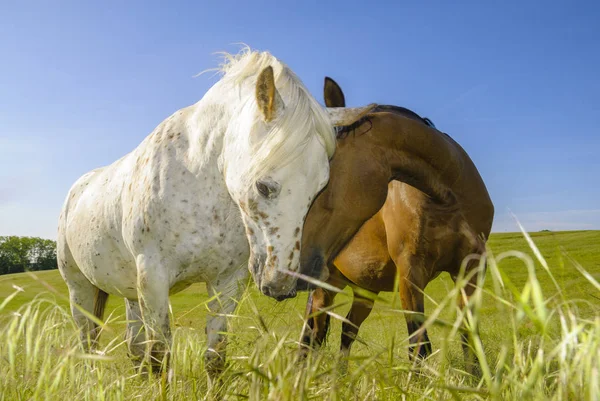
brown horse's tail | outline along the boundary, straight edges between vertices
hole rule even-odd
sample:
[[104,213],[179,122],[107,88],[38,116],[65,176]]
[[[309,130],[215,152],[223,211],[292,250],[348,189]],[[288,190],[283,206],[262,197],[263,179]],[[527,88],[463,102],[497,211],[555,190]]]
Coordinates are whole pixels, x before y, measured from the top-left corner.
[[[96,288],[93,305],[93,313],[95,317],[101,321],[103,321],[103,317],[106,304],[109,294],[98,288]],[[101,330],[94,321],[92,324],[92,329],[90,333],[90,347],[93,351],[97,347],[100,334]]]
[[94,316],[100,320],[103,320],[104,312],[108,297],[108,293],[105,292],[97,287],[94,299],[94,305],[93,312]]

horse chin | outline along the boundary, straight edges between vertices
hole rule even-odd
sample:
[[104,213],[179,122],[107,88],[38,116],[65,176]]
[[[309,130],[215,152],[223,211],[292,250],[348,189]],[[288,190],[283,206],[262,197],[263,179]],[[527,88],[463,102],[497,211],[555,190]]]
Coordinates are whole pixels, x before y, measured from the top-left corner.
[[283,287],[266,282],[262,279],[260,284],[259,289],[263,294],[272,298],[278,301],[281,301],[287,299],[296,297],[298,291],[294,287],[284,290],[285,287]]
[[289,293],[281,295],[275,296],[273,296],[274,299],[278,301],[282,301],[286,299],[295,298],[297,294],[297,293],[296,289],[294,289],[289,292]]
[[[329,269],[328,267],[324,265],[321,270],[319,277],[314,277],[317,281],[322,283],[326,283],[330,276]],[[306,282],[307,286],[307,290],[312,290],[322,287],[317,283],[310,283]]]
[[321,271],[321,276],[317,279],[322,282],[326,282],[329,278],[330,274],[329,269],[326,265],[324,265]]

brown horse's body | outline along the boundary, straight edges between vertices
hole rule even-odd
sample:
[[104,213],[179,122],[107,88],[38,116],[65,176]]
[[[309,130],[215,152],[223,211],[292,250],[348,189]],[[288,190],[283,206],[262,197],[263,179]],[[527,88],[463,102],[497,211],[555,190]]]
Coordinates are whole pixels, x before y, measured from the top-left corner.
[[[349,285],[366,289],[376,293],[383,291],[394,291],[397,284],[404,310],[424,313],[423,291],[428,283],[444,270],[456,278],[463,260],[470,254],[482,254],[485,250],[485,241],[490,233],[493,216],[493,206],[485,186],[475,166],[462,147],[448,136],[429,127],[424,120],[406,109],[384,106],[377,109],[387,113],[373,113],[369,123],[371,136],[389,134],[407,137],[407,141],[418,141],[397,154],[400,159],[397,163],[409,166],[399,168],[404,172],[388,183],[388,191],[383,206],[363,224],[337,255],[334,248],[330,255],[328,283],[340,288]],[[303,342],[318,345],[324,340],[327,330],[328,316],[317,312],[333,304],[334,293],[320,288],[313,291],[306,312],[315,315],[308,323]],[[342,351],[348,353],[360,325],[369,314],[374,301],[356,296],[347,318],[353,324],[343,323]],[[419,356],[426,356],[431,350],[426,331],[420,328],[420,316],[406,315],[411,345],[425,343],[424,347],[417,347]],[[326,84],[325,96],[327,106],[344,107],[342,90],[330,79]],[[331,180],[337,180],[336,173],[349,171],[345,168],[335,169],[332,163]],[[422,137],[415,136],[414,129],[423,129]],[[318,215],[318,211],[310,211],[307,220],[310,229],[311,213]],[[417,173],[418,165],[423,162],[427,167]],[[332,197],[327,188],[321,196]],[[392,169],[395,161],[387,157]],[[410,147],[418,148],[418,152],[411,152]],[[342,236],[349,236],[347,230]],[[472,262],[467,269],[474,267]],[[343,141],[352,141],[351,137]],[[435,196],[436,190],[441,196]]]
[[476,240],[477,233],[489,234],[489,227],[482,227],[481,220],[476,220],[480,211],[475,206],[473,210],[449,211],[432,202],[424,193],[405,183],[393,181],[389,185],[388,196],[383,207],[376,215],[366,222],[334,261],[334,266],[347,280],[360,287],[374,292],[392,291],[396,274],[407,278],[414,284],[428,283],[441,272],[457,273],[463,258],[476,251],[481,252],[485,242]]

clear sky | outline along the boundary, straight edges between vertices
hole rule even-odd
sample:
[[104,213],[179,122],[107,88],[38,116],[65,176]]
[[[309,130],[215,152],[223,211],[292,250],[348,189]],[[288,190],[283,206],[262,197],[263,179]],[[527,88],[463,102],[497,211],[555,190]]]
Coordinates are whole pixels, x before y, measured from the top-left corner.
[[431,118],[439,128],[455,138],[472,157],[487,185],[497,210],[494,231],[516,231],[508,210],[518,215],[527,230],[600,229],[600,2],[554,1],[451,2],[445,1],[334,2],[325,0],[296,2],[232,1],[149,2],[33,1],[0,1],[0,235],[27,235],[55,238],[59,210],[71,184],[85,172],[112,162],[133,149],[158,123],[175,111],[199,100],[216,79],[209,73],[193,79],[194,74],[218,64],[217,51],[237,52],[236,42],[245,42],[253,48],[270,51],[293,69],[321,102],[323,76],[332,76],[344,90],[350,107],[374,102],[401,105]]

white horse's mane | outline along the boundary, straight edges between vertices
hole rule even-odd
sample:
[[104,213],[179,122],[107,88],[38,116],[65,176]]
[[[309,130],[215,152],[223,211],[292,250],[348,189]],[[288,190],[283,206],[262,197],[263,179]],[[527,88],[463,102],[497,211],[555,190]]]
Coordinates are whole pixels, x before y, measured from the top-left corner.
[[[332,156],[335,150],[336,142],[333,126],[325,109],[310,94],[307,89],[297,76],[285,65],[268,52],[258,52],[246,47],[236,55],[223,53],[224,60],[219,69],[224,75],[222,79],[223,83],[237,88],[248,84],[252,89],[242,101],[238,110],[240,117],[228,127],[239,132],[240,124],[249,124],[249,118],[254,118],[246,128],[260,122],[260,116],[254,94],[254,89],[259,73],[268,66],[273,66],[276,87],[285,105],[285,110],[274,122],[267,125],[269,132],[251,147],[253,156],[251,163],[247,168],[244,180],[249,186],[265,174],[280,166],[287,164],[302,152],[314,134],[326,150],[328,157]],[[234,159],[225,162],[235,163]]]

